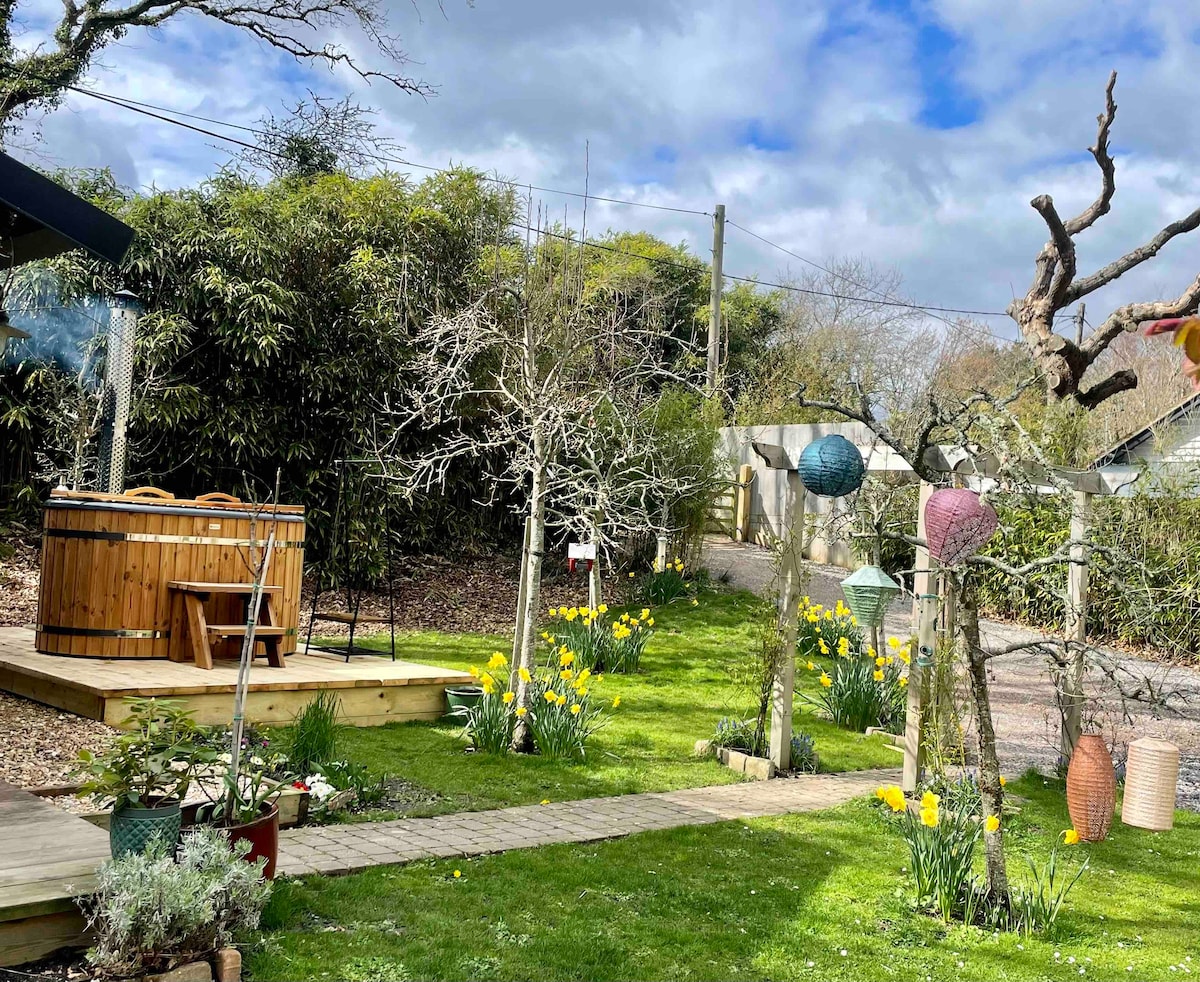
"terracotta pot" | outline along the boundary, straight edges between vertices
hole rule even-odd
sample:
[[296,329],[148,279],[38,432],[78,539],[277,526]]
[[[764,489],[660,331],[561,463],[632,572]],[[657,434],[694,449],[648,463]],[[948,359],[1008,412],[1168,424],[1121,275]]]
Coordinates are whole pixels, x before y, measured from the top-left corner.
[[279,814],[277,805],[273,802],[266,805],[260,817],[252,822],[221,829],[231,842],[248,841],[252,847],[245,858],[248,862],[254,862],[260,858],[267,858],[263,873],[266,879],[274,879],[278,853],[279,829]]
[[1085,734],[1080,737],[1072,755],[1066,779],[1067,805],[1074,828],[1082,840],[1096,842],[1106,838],[1114,819],[1116,792],[1115,773],[1112,758],[1102,738],[1096,734]]

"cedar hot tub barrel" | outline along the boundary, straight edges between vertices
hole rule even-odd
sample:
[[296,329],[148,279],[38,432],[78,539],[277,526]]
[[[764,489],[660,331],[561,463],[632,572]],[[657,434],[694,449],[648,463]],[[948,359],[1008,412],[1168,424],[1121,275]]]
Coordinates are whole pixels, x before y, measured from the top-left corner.
[[[42,653],[111,658],[167,658],[173,603],[167,584],[174,580],[231,583],[251,583],[251,546],[263,547],[273,526],[277,537],[265,583],[282,588],[274,600],[280,625],[286,629],[280,649],[286,655],[296,650],[306,521],[302,507],[247,505],[223,493],[179,500],[157,489],[142,488],[119,495],[54,490],[45,510],[36,646]],[[237,623],[244,620],[243,600],[235,596],[213,596],[209,623]],[[236,657],[241,639],[214,647],[216,656]]]

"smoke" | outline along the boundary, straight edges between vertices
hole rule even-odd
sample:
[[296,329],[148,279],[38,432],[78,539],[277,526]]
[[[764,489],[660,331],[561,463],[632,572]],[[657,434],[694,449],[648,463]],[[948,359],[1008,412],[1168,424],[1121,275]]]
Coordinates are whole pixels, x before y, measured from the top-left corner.
[[97,295],[78,299],[65,297],[58,275],[46,267],[32,264],[15,271],[7,293],[0,298],[13,326],[29,333],[30,339],[9,342],[5,360],[52,363],[64,371],[78,376],[81,384],[90,385],[98,380],[97,368],[102,352],[110,314],[108,303]]

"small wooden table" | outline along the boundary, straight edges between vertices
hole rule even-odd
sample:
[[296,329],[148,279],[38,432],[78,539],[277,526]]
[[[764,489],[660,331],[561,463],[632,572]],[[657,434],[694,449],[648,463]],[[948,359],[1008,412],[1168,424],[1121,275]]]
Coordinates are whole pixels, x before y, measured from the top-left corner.
[[[199,667],[212,670],[213,662],[210,638],[244,637],[248,631],[246,623],[223,625],[208,624],[203,603],[215,594],[243,596],[247,606],[254,588],[253,584],[191,581],[169,581],[167,585],[172,597],[172,624],[168,652],[172,661],[193,661]],[[264,585],[254,639],[264,644],[268,664],[272,667],[285,667],[284,658],[280,650],[280,641],[286,630],[279,625],[272,600],[273,595],[280,593],[283,587]]]

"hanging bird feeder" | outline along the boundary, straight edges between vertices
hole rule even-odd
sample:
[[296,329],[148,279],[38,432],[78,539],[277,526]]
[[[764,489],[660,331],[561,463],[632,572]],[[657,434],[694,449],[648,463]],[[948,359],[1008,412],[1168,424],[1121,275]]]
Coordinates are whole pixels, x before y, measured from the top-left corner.
[[930,497],[925,507],[925,531],[929,555],[945,566],[953,566],[974,554],[992,537],[998,525],[998,517],[994,509],[972,490],[959,488],[948,488],[935,491]]
[[819,496],[834,498],[846,495],[860,488],[865,474],[865,467],[862,456],[857,447],[844,437],[835,434],[818,439],[805,448],[798,461],[797,470],[801,480],[807,490]]
[[893,598],[900,593],[901,587],[882,569],[876,566],[864,566],[840,583],[849,607],[861,626],[874,628],[881,625],[889,605]]

